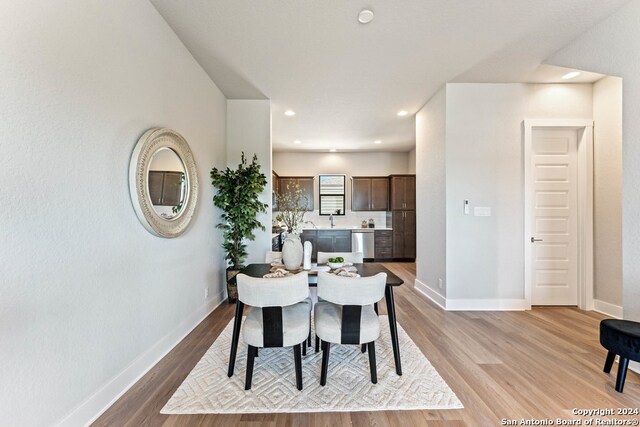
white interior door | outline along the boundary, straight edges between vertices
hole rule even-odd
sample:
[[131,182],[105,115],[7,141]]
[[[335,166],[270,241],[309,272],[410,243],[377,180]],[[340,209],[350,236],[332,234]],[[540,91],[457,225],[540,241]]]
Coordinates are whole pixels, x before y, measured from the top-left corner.
[[559,128],[533,128],[532,133],[531,157],[532,163],[532,211],[531,231],[532,281],[531,304],[536,305],[578,305],[578,202],[578,133],[577,129]]

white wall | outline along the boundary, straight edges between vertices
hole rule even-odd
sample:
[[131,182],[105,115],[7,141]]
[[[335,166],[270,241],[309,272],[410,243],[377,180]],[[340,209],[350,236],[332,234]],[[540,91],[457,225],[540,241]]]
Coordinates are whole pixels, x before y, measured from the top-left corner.
[[637,24],[640,20],[640,0],[633,0],[614,14],[594,27],[548,59],[548,63],[603,73],[609,75],[619,76],[623,78],[623,102],[622,197],[623,309],[625,318],[640,321],[640,263],[636,260],[640,259],[640,222],[637,215],[640,210],[640,193],[638,189],[640,182],[640,125],[638,118],[640,114],[640,35]]
[[359,226],[362,220],[373,218],[378,227],[386,225],[387,217],[386,212],[351,212],[351,176],[386,176],[392,174],[408,174],[408,152],[374,152],[352,153],[312,153],[290,152],[273,152],[273,169],[279,176],[314,176],[314,212],[310,212],[305,215],[305,221],[312,221],[319,226],[324,226],[328,224],[328,216],[318,216],[319,197],[318,192],[318,176],[322,174],[345,174],[347,178],[347,184],[345,200],[346,210],[346,216],[335,216],[334,223],[338,226]]
[[[476,84],[449,84],[447,88],[447,141],[446,145],[447,229],[447,274],[448,286],[447,299],[520,299],[524,298],[523,201],[523,179],[522,120],[529,118],[592,118],[592,86],[587,84],[576,85]],[[475,217],[472,210],[477,206],[492,207],[492,217]],[[466,198],[470,203],[471,215],[464,215],[462,205]]]
[[622,306],[622,79],[614,77],[606,77],[595,83],[593,90],[594,144],[594,287],[595,299],[620,307]]
[[261,202],[268,204],[267,212],[258,215],[258,220],[265,226],[265,230],[254,229],[255,240],[246,242],[248,255],[245,264],[264,261],[265,253],[271,249],[272,202],[271,197],[271,166],[272,162],[271,155],[272,150],[271,143],[271,104],[269,100],[227,100],[227,165],[234,170],[241,161],[241,153],[244,152],[248,162],[252,162],[253,154],[257,155],[262,171],[267,178],[267,184],[260,197]]
[[[447,84],[446,89],[446,100],[434,99],[419,112],[417,133],[418,211],[418,279],[435,292],[442,293],[433,287],[438,277],[444,277],[441,271],[443,243],[441,227],[443,223],[441,208],[443,187],[446,189],[446,302],[475,300],[489,301],[521,301],[524,297],[523,200],[523,175],[522,120],[536,118],[592,118],[592,84],[560,85],[506,84]],[[472,210],[479,205],[492,208],[492,217],[475,217]],[[465,199],[469,200],[471,215],[464,215],[463,205]],[[446,121],[446,144],[442,148],[442,126]],[[442,103],[446,104],[446,118],[442,112]],[[446,175],[446,183],[441,182],[443,170]],[[426,148],[436,151],[429,154]]]
[[[26,0],[2,3],[0,18],[0,151],[0,223],[0,343],[0,426],[51,426],[73,411],[66,425],[83,425],[165,353],[219,301],[224,288],[223,257],[208,175],[211,166],[225,167],[225,98],[148,1],[71,0],[54,2]],[[181,133],[189,143],[196,161],[201,190],[192,226],[180,238],[164,239],[152,235],[140,224],[132,207],[128,187],[129,160],[137,139],[150,127],[167,126]],[[205,302],[204,289],[208,286],[212,297]]]
[[[446,130],[446,88],[442,87],[416,115],[416,209],[417,249],[416,264],[417,272],[416,276],[418,281],[442,297],[446,297],[446,170],[445,166]],[[442,279],[442,290],[438,286],[438,278]]]
[[416,148],[412,149],[414,150],[409,151],[408,156],[408,161],[407,172],[411,174],[415,174],[416,172]]
[[385,176],[391,174],[403,174],[408,173],[408,152],[373,152],[351,153],[313,153],[291,152],[273,152],[273,170],[281,176],[317,176],[321,174],[345,174],[349,177],[354,176]]

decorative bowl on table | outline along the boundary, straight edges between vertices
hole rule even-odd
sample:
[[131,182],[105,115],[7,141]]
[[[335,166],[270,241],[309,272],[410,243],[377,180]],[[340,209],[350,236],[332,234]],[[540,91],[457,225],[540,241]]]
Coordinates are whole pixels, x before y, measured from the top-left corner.
[[345,261],[343,257],[336,257],[334,258],[329,258],[327,263],[332,270],[334,270],[342,267],[345,265]]

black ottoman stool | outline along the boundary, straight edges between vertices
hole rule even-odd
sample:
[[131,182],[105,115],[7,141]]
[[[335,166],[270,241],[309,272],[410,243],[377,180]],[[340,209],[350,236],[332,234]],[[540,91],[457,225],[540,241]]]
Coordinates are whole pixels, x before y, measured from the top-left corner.
[[640,323],[626,320],[608,319],[600,321],[600,342],[602,346],[608,350],[604,368],[604,373],[609,373],[615,360],[616,355],[620,356],[615,391],[622,393],[627,372],[629,360],[640,361]]

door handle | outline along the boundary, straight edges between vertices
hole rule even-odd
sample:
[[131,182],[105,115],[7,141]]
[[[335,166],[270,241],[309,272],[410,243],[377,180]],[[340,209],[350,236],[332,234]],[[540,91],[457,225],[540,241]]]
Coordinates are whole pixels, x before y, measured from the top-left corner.
[[538,242],[540,242],[544,240],[542,239],[537,239],[533,237],[531,237],[531,243]]

